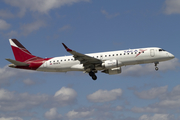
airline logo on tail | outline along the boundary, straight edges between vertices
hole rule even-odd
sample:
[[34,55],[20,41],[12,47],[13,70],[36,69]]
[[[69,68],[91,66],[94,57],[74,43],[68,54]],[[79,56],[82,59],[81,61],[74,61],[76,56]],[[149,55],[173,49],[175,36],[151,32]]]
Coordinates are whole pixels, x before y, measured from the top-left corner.
[[50,59],[49,57],[49,59],[45,59],[32,55],[20,42],[15,39],[9,39],[11,47],[12,47],[12,50],[14,54],[14,56],[16,60],[9,59],[5,59],[13,64],[9,65],[9,67],[19,68],[24,69],[28,69],[35,70],[41,66],[44,62]]
[[15,39],[9,39],[11,47],[12,47],[12,50],[14,54],[16,61],[24,62],[27,61],[33,60],[40,57],[37,57],[31,54],[20,42]]

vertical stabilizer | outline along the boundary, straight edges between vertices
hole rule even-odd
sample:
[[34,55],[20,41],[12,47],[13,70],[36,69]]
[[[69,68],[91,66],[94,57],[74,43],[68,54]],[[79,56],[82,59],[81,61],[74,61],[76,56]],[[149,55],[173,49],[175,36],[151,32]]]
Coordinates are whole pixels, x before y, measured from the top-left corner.
[[31,54],[18,40],[14,39],[9,39],[10,44],[12,48],[13,54],[14,52],[14,56],[16,60],[17,61],[24,62],[30,60],[34,58],[38,58],[37,57]]

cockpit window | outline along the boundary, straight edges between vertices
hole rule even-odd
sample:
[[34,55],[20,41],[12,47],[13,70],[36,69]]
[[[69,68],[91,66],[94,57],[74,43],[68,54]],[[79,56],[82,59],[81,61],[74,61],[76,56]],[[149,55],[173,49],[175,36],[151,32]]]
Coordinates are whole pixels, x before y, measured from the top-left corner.
[[165,51],[167,50],[161,49],[158,50],[161,51]]

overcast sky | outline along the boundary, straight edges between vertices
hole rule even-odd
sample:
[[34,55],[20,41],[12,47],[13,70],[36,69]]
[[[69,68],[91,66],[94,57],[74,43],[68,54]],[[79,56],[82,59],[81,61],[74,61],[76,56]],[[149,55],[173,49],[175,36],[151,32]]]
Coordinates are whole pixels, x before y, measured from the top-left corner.
[[[0,61],[0,120],[180,120],[180,65],[179,59],[180,43],[180,0],[101,0],[1,0],[0,3],[0,48],[1,54]],[[154,71],[154,64],[139,65],[122,67],[122,74],[116,75],[108,75],[101,72],[97,73],[98,79],[94,82],[89,75],[81,72],[57,73],[48,73],[18,70],[6,67],[9,63],[5,58],[15,59],[14,58],[8,39],[16,38],[33,54],[43,58],[47,57],[51,57],[69,55],[62,46],[62,41],[72,49],[84,54],[88,53],[138,48],[145,47],[159,47],[164,49],[175,55],[176,58],[170,61],[163,62],[158,65],[159,71]]]

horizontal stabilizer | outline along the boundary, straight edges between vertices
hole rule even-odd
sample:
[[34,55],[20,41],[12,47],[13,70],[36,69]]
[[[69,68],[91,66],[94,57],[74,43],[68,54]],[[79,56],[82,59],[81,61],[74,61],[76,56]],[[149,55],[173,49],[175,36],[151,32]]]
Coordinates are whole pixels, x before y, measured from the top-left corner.
[[15,60],[9,59],[5,59],[8,61],[12,63],[17,66],[28,66],[29,64],[22,62],[20,62]]

